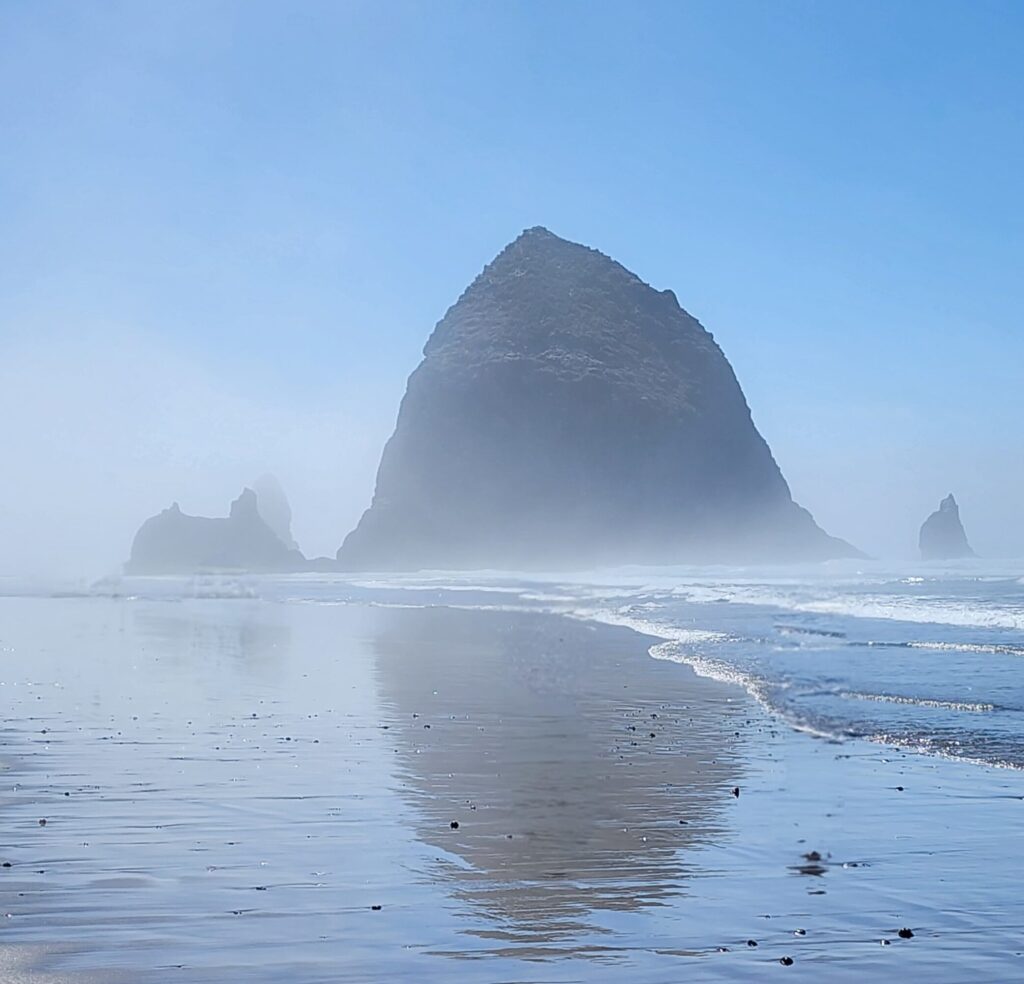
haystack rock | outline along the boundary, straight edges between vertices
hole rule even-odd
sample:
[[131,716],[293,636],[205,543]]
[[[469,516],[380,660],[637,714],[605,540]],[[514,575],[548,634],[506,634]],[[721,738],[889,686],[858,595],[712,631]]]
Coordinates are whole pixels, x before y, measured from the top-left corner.
[[797,505],[764,439],[759,435],[732,369],[711,335],[679,305],[672,290],[656,291],[611,258],[538,227],[525,231],[484,269],[435,328],[424,349],[424,359],[410,377],[394,433],[384,449],[372,504],[338,551],[339,566],[350,569],[499,568],[817,559],[858,555],[849,544],[824,534],[807,511]]
[[941,502],[938,510],[930,515],[920,529],[919,544],[922,560],[944,560],[971,557],[976,556],[969,544],[960,518],[959,506],[951,493]]
[[256,493],[247,487],[232,504],[228,518],[211,518],[192,516],[182,513],[177,503],[143,523],[135,537],[126,574],[185,574],[214,570],[241,570],[257,572],[284,572],[306,569],[308,565],[300,552],[290,547],[278,537],[261,516]]

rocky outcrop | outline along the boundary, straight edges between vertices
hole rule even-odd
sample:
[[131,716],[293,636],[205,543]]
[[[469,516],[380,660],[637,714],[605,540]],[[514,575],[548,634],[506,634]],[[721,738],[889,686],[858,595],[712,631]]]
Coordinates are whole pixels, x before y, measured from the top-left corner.
[[293,537],[291,528],[292,511],[285,492],[276,477],[270,474],[264,474],[251,485],[256,495],[259,514],[266,524],[285,545],[291,549],[298,549],[298,545]]
[[858,554],[849,544],[825,534],[797,504],[757,428],[733,371],[712,336],[680,306],[671,290],[657,291],[605,255],[537,228],[527,230],[486,267],[435,328],[409,381],[394,433],[384,449],[372,504],[337,553],[340,565],[349,569],[503,568],[605,564],[816,559]]
[[261,516],[256,493],[247,487],[232,504],[228,518],[211,518],[191,516],[182,513],[177,503],[145,522],[135,536],[126,570],[127,574],[185,574],[215,570],[241,570],[257,572],[285,572],[307,569],[309,565],[299,551],[282,542]]
[[939,509],[930,515],[921,528],[918,542],[923,560],[944,560],[971,557],[976,556],[969,544],[960,518],[959,507],[953,495],[949,494],[940,504]]

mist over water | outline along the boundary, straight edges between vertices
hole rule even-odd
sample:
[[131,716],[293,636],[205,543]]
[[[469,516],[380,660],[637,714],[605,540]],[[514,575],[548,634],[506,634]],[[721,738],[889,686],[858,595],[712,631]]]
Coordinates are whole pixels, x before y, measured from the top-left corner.
[[[347,386],[305,393],[249,366],[225,377],[194,354],[141,332],[95,329],[84,332],[34,332],[0,341],[0,458],[6,469],[0,488],[0,574],[91,579],[120,571],[140,522],[176,501],[190,514],[223,516],[241,488],[269,470],[280,480],[292,504],[294,534],[306,556],[332,555],[369,502],[381,447],[393,426],[395,402],[385,390]],[[1024,555],[1024,523],[1019,522],[1017,489],[1024,485],[1020,456],[993,453],[984,442],[936,449],[927,467],[895,454],[892,468],[883,464],[887,446],[857,447],[804,460],[783,433],[774,448],[798,500],[808,506],[822,525],[878,558],[909,559],[915,556],[917,528],[949,488],[957,492],[969,538],[981,557],[1001,558]],[[405,368],[390,368],[390,395],[402,392]]]
[[100,329],[80,333],[69,330],[34,333],[0,342],[0,457],[6,476],[0,487],[0,575],[30,575],[43,578],[95,578],[119,572],[141,522],[177,501],[186,513],[222,517],[242,489],[269,471],[279,478],[293,506],[293,533],[308,556],[334,553],[344,531],[355,523],[371,492],[379,449],[391,424],[384,397],[372,405],[357,385],[329,393],[308,393],[252,369],[218,373],[196,355],[143,332]]
[[612,984],[679,981],[999,982],[1022,979],[1024,840],[1024,236],[1024,4],[729,0],[480,3],[473,0],[178,0],[162,3],[31,0],[0,9],[0,984]]

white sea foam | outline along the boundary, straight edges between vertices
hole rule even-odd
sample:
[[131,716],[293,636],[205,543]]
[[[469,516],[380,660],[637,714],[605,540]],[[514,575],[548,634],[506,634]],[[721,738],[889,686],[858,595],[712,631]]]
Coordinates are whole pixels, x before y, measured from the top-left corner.
[[940,642],[912,641],[905,644],[908,648],[933,650],[982,655],[1005,655],[1024,656],[1024,647],[1005,644],[971,643],[963,642]]
[[624,610],[617,610],[593,608],[576,609],[566,613],[575,618],[630,628],[642,634],[658,637],[668,642],[693,645],[718,643],[730,641],[734,638],[724,633],[699,628],[674,625],[640,616],[635,612],[642,607],[646,610],[647,606],[632,606]]
[[756,583],[703,584],[678,585],[672,594],[697,603],[722,603],[741,604],[814,614],[839,615],[860,618],[985,628],[1024,630],[1024,604],[1002,604],[908,595],[861,594],[852,587],[849,591],[821,590],[806,584],[779,585]]
[[936,709],[948,710],[971,713],[988,713],[996,710],[995,705],[990,703],[934,699],[892,694],[881,694],[851,691],[846,691],[839,694],[842,698]]

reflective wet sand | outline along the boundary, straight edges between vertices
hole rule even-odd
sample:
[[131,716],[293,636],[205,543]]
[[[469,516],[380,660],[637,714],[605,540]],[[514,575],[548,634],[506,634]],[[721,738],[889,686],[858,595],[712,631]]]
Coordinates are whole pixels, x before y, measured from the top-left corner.
[[[394,612],[374,642],[377,691],[392,730],[399,781],[420,839],[454,856],[444,867],[456,893],[487,919],[477,933],[495,942],[572,945],[595,909],[640,909],[686,891],[688,849],[723,833],[723,807],[740,774],[731,689],[697,681],[645,655],[652,641],[627,630],[609,629],[551,617],[433,610]],[[700,700],[686,691],[691,683],[701,692]]]
[[782,973],[814,980],[962,979],[1011,981],[1024,967],[1024,927],[1017,889],[1024,869],[1015,845],[1024,829],[1021,775],[904,755],[857,743],[835,745],[777,729],[737,688],[697,678],[687,668],[648,657],[649,638],[541,613],[167,597],[160,600],[92,598],[0,598],[2,732],[0,743],[0,909],[0,980],[16,982],[201,981],[596,981],[761,980]]

